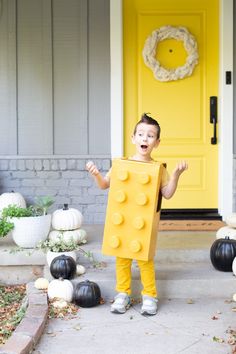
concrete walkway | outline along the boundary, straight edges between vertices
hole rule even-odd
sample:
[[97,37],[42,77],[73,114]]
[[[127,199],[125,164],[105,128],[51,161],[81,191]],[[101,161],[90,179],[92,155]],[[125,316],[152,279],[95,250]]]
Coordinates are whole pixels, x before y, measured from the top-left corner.
[[[155,262],[156,268],[157,283],[159,291],[159,310],[156,316],[147,317],[140,314],[140,304],[138,300],[141,288],[138,269],[134,263],[133,270],[133,295],[135,299],[134,305],[123,315],[117,315],[110,313],[110,304],[115,292],[115,272],[114,257],[105,257],[101,255],[101,246],[103,225],[85,227],[88,233],[88,243],[83,248],[92,251],[96,260],[105,262],[107,266],[94,270],[85,258],[78,254],[78,263],[86,266],[87,270],[85,274],[73,280],[74,283],[87,279],[97,282],[101,289],[105,304],[90,309],[79,308],[77,315],[72,318],[56,319],[50,319],[47,323],[42,335],[33,353],[38,354],[63,354],[67,352],[71,354],[117,354],[212,354],[219,353],[232,354],[235,346],[228,343],[236,339],[236,302],[232,302],[232,296],[236,291],[236,279],[231,272],[226,273],[217,271],[212,267],[209,257],[210,246],[215,241],[215,232],[160,232],[158,236],[158,248]],[[10,240],[8,244],[0,245],[0,265],[1,273],[0,277],[4,281],[12,281],[13,277],[19,282],[26,279],[30,281],[44,274],[49,280],[51,276],[45,262],[45,255],[35,252],[31,255],[11,254],[5,251],[6,246],[11,248],[12,244]],[[16,353],[29,354],[28,350]],[[4,347],[0,351],[5,354]],[[234,331],[235,337],[230,333]],[[6,350],[7,354],[13,353]]]
[[[231,301],[232,295],[236,290],[236,280],[232,273],[217,272],[212,266],[209,257],[210,246],[215,241],[215,232],[160,232],[158,238],[158,250],[156,259],[157,269],[157,282],[160,298],[158,315],[149,317],[145,317],[140,314],[140,304],[137,300],[140,293],[140,282],[137,267],[133,266],[133,293],[137,302],[123,315],[117,315],[110,313],[110,304],[114,294],[115,276],[114,257],[105,257],[101,255],[102,226],[91,226],[87,228],[89,239],[85,248],[92,250],[97,260],[106,261],[108,267],[98,270],[88,269],[85,275],[74,280],[75,282],[87,279],[96,281],[100,286],[102,295],[105,299],[105,304],[90,309],[80,308],[76,317],[70,320],[62,319],[54,319],[50,320],[38,345],[35,354],[63,354],[67,351],[71,354],[167,354],[210,354],[223,353],[228,354],[233,352],[233,346],[229,345],[228,340],[232,337],[229,330],[236,330],[236,314],[233,310],[236,306],[236,302]],[[84,260],[79,256],[78,262],[83,264]]]
[[133,305],[124,315],[117,315],[110,313],[110,303],[89,309],[81,308],[75,318],[69,320],[55,319],[50,320],[34,354],[63,354],[67,352],[71,354],[173,354],[181,353],[186,354],[203,354],[232,353],[233,347],[226,343],[231,336],[227,331],[236,326],[236,313],[232,309],[236,303],[226,303],[224,299],[191,299],[164,299],[160,301],[160,308],[157,316],[145,317],[140,314],[140,304]]

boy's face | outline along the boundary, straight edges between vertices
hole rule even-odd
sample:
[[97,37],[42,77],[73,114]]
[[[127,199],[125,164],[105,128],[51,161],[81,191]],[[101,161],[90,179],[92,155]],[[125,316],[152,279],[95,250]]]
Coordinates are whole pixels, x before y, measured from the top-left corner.
[[156,126],[144,123],[140,123],[137,127],[135,135],[132,136],[132,143],[136,145],[136,150],[139,155],[143,157],[147,157],[149,158],[151,153],[154,148],[158,147],[159,143],[160,143],[160,139],[157,139],[157,128]]

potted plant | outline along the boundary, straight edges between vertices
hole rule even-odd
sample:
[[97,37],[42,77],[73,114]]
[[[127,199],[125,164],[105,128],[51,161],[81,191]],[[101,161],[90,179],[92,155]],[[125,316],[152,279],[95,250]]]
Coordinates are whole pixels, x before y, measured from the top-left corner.
[[77,251],[82,253],[85,257],[89,258],[92,263],[95,263],[91,252],[85,252],[72,237],[70,240],[66,240],[62,237],[60,237],[55,240],[45,240],[38,243],[37,248],[42,250],[46,254],[47,262],[49,266],[54,258],[59,256],[62,255],[71,256],[76,262],[77,256]]
[[25,208],[20,207],[16,205],[10,205],[2,210],[2,218],[8,222],[13,223],[12,236],[14,241],[19,247],[26,248],[32,248],[36,247],[39,241],[46,240],[50,230],[51,222],[51,215],[47,214],[48,208],[53,204],[53,200],[49,196],[44,197],[36,197],[36,204]]
[[14,226],[15,225],[11,222],[6,220],[6,218],[0,218],[0,238],[4,238],[5,237],[13,230]]

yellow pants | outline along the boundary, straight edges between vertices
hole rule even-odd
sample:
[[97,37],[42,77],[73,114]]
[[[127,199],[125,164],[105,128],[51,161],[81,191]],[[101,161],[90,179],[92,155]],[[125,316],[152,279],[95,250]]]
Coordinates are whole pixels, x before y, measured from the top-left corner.
[[[132,259],[123,258],[117,257],[116,260],[116,292],[124,292],[130,295],[131,293],[131,271]],[[152,297],[157,297],[157,293],[155,281],[155,269],[153,260],[145,261],[137,260],[138,265],[140,270],[141,282],[143,286],[142,295],[148,295]]]

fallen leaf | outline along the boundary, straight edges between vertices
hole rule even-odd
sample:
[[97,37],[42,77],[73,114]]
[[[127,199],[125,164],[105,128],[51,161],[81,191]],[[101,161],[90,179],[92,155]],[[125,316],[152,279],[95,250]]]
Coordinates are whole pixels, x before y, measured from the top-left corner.
[[228,340],[228,344],[231,345],[235,345],[236,343],[236,337],[232,336],[230,336]]
[[78,331],[81,330],[81,326],[79,324],[73,327],[73,328]]
[[213,341],[220,343],[224,343],[224,339],[219,337],[214,336],[213,339]]
[[187,299],[187,304],[194,304],[194,303],[193,299]]
[[101,297],[99,303],[99,304],[103,305],[101,304],[105,304],[105,300]]
[[54,332],[50,333],[46,333],[49,335],[47,336],[54,337],[56,336],[56,333]]
[[234,301],[230,299],[227,299],[223,302],[228,303],[232,303]]

